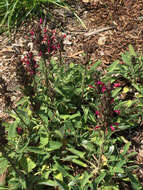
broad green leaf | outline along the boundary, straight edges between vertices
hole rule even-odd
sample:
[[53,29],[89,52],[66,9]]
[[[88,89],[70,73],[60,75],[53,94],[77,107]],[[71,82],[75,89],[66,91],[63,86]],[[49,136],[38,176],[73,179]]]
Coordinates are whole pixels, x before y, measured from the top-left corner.
[[95,146],[89,141],[85,140],[83,140],[81,144],[81,146],[83,146],[86,150],[90,151],[94,151],[95,150]]
[[27,162],[27,172],[29,173],[36,167],[36,163],[33,161],[28,157],[26,160]]
[[125,155],[126,154],[131,144],[131,142],[128,142],[128,144],[127,142],[123,148],[123,152],[120,154]]
[[130,43],[129,48],[129,52],[131,56],[136,56],[136,54],[134,49],[132,45]]
[[45,152],[42,148],[32,147],[28,147],[28,151],[31,152],[42,155],[46,153]]
[[82,152],[73,148],[67,148],[67,150],[76,155],[80,157],[80,158],[84,158],[85,152]]
[[80,180],[81,188],[84,189],[85,185],[89,183],[90,183],[89,180],[93,175],[93,173],[90,174],[85,171],[80,178]]
[[70,115],[60,115],[60,118],[66,120],[71,120],[81,116],[80,112],[77,112],[77,113]]
[[60,189],[61,190],[69,190],[68,186],[62,181],[61,181],[56,178],[55,179],[55,180],[57,184]]
[[101,61],[98,61],[92,65],[90,69],[90,71],[94,71],[95,72],[97,68],[101,63]]
[[115,167],[111,169],[111,172],[114,173],[124,173],[124,170],[122,168],[118,167]]
[[120,158],[123,160],[118,161],[116,165],[115,166],[116,168],[120,168],[124,166],[126,163],[127,162],[126,159]]
[[23,97],[17,102],[16,103],[17,106],[22,105],[25,103],[28,103],[29,99],[29,98],[25,96]]
[[114,61],[108,68],[108,72],[111,72],[117,69],[119,62],[118,60]]
[[48,115],[49,114],[45,113],[46,112],[41,110],[39,111],[38,112],[38,113],[40,117],[43,121],[44,123],[48,125],[49,123]]
[[57,185],[55,181],[51,180],[47,180],[46,182],[40,182],[39,185],[45,185],[53,187],[56,187]]
[[71,161],[76,158],[78,158],[78,156],[74,155],[69,155],[61,159],[64,161]]
[[79,165],[79,166],[86,167],[87,167],[87,163],[86,165],[83,161],[77,159],[73,159],[72,162]]
[[100,185],[100,181],[101,183],[104,178],[105,178],[106,174],[107,173],[101,172],[99,176],[95,178],[95,183],[97,187],[99,183]]
[[138,179],[137,176],[130,173],[128,173],[128,176],[130,179],[133,190],[142,190],[143,188]]
[[59,164],[58,162],[54,162],[56,163],[54,164],[53,169],[57,171],[58,170],[62,175],[63,176],[65,177],[69,175],[64,166]]
[[17,135],[16,129],[18,126],[17,122],[15,121],[14,123],[9,125],[8,130],[8,139],[11,139],[16,137],[16,133]]
[[46,146],[49,142],[49,137],[47,136],[40,136],[40,147],[42,147]]
[[119,96],[119,92],[120,92],[122,88],[121,87],[117,87],[119,88],[114,88],[116,89],[112,90],[112,97],[115,98],[118,94]]
[[62,173],[58,173],[58,174],[54,176],[54,178],[60,180],[58,181],[63,181],[63,177]]
[[1,157],[0,160],[0,175],[4,173],[6,169],[9,165],[7,160],[3,157]]
[[35,162],[31,160],[32,159],[28,157],[26,158],[23,157],[20,161],[20,164],[23,168],[25,172],[29,173],[36,167],[36,163]]
[[136,152],[132,152],[127,155],[128,158],[133,157],[139,153]]
[[101,190],[120,190],[119,186],[117,185],[113,185],[115,184],[108,185],[104,184],[101,188]]
[[49,142],[48,146],[49,144],[48,151],[51,151],[59,149],[62,147],[62,143],[58,141],[49,141]]
[[82,107],[84,114],[83,116],[85,124],[87,122],[89,110],[89,107],[86,107],[82,106]]

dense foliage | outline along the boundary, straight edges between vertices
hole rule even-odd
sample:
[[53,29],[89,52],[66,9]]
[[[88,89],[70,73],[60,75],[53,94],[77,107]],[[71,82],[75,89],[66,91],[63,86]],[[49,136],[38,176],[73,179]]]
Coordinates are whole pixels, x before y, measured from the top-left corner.
[[1,87],[0,91],[5,100],[7,107],[11,110],[10,114],[13,119],[10,123],[1,122],[0,157],[0,174],[7,171],[6,183],[0,189],[9,189],[17,190],[26,189],[31,190],[35,189],[42,190],[48,187],[48,189],[80,190],[99,189],[113,189],[117,190],[123,188],[125,184],[131,185],[133,189],[142,189],[134,172],[140,166],[134,165],[134,158],[136,152],[127,152],[132,143],[115,133],[128,128],[132,129],[141,125],[143,113],[142,109],[143,103],[142,99],[143,95],[143,57],[135,53],[133,47],[129,45],[129,51],[122,55],[123,63],[116,61],[108,67],[106,76],[99,70],[100,60],[92,65],[88,59],[87,52],[85,52],[85,63],[81,64],[71,63],[68,66],[60,57],[59,61],[55,61],[54,54],[58,52],[61,56],[62,48],[62,43],[64,36],[56,36],[56,31],[50,32],[45,29],[41,30],[42,19],[40,19],[40,23],[37,30],[31,31],[31,36],[36,50],[41,58],[38,63],[34,58],[34,54],[29,50],[28,54],[21,60],[19,60],[17,70],[17,78],[24,96],[17,103],[16,109],[7,93],[7,85],[1,77]]
[[53,13],[50,13],[50,6],[52,6],[54,5],[68,9],[69,9],[67,5],[61,0],[1,0],[0,3],[0,26],[3,26],[8,27],[9,30],[13,27],[17,25],[20,25],[26,18],[31,19],[29,18],[34,15],[36,16],[43,17],[47,18],[51,14]]

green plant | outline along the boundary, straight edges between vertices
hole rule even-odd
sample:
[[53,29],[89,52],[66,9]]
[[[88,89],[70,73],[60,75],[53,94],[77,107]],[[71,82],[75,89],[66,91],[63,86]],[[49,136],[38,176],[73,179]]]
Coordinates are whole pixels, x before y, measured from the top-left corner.
[[86,28],[86,27],[83,22],[79,17],[76,12],[71,9],[63,0],[1,0],[0,5],[0,20],[1,32],[4,30],[8,29],[9,30],[15,26],[19,26],[22,22],[28,18],[29,19],[33,16],[45,18],[52,15],[50,8],[51,5],[61,7],[59,8],[63,8],[69,11],[72,11],[75,16],[84,28]]
[[108,69],[107,76],[106,74],[105,80],[107,81],[109,80],[113,82],[117,82],[121,84],[121,86],[117,89],[115,89],[112,93],[112,95],[117,103],[115,107],[115,109],[120,110],[122,114],[121,115],[118,119],[119,122],[122,122],[123,126],[120,126],[120,129],[125,129],[133,127],[138,127],[142,125],[143,115],[142,107],[143,105],[142,96],[143,98],[143,59],[142,55],[139,55],[136,53],[131,45],[129,45],[129,52],[122,54],[122,58],[123,62],[124,63],[120,64],[119,61],[115,61]]
[[[139,167],[133,163],[132,157],[137,154],[134,152],[128,154],[128,150],[131,144],[130,142],[124,143],[121,137],[115,138],[113,136],[121,127],[124,122],[124,116],[122,116],[123,107],[117,105],[123,100],[118,100],[117,95],[120,89],[120,83],[107,74],[106,78],[98,71],[99,61],[91,66],[88,59],[82,64],[77,64],[71,63],[68,65],[62,61],[56,62],[53,58],[54,53],[58,51],[62,51],[62,37],[57,37],[55,31],[51,34],[48,30],[41,31],[41,26],[39,25],[37,30],[31,31],[33,42],[36,49],[41,57],[40,62],[36,62],[33,54],[29,51],[22,61],[18,61],[17,73],[17,77],[24,95],[17,104],[17,108],[14,108],[7,91],[7,86],[1,77],[1,93],[11,111],[10,114],[14,121],[10,123],[2,123],[1,126],[7,133],[2,132],[3,139],[1,139],[1,153],[0,162],[1,174],[7,168],[8,172],[7,177],[6,188],[13,190],[22,189],[37,189],[41,190],[46,188],[51,189],[78,190],[113,189],[117,190],[121,188],[126,184],[132,185],[133,189],[142,189],[136,176],[132,171]],[[113,73],[116,63],[109,67],[109,72]],[[122,145],[120,150],[118,144]]]
[[[34,0],[13,0],[1,0],[0,5],[0,16],[1,22],[0,26],[2,26],[5,24],[7,25],[9,30],[14,26],[12,25],[18,25],[27,18],[30,18],[29,15],[34,14],[37,16],[43,17],[46,6],[48,7],[51,4],[66,8],[68,9],[67,5],[62,1],[52,0],[38,0],[40,1]],[[48,14],[46,11],[45,14]],[[49,15],[44,15],[47,16]]]

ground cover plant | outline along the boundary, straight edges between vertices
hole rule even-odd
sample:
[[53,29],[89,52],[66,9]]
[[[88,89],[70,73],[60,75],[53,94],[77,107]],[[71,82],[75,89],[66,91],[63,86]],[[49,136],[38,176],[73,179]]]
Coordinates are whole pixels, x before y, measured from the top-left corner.
[[[80,190],[99,189],[123,189],[126,187],[134,189],[143,189],[134,172],[139,167],[134,162],[134,157],[137,152],[127,152],[132,143],[115,134],[119,131],[129,128],[131,129],[142,125],[142,99],[143,93],[142,80],[143,56],[136,54],[132,46],[129,46],[129,52],[122,54],[123,64],[116,61],[109,66],[106,75],[101,72],[98,68],[102,62],[99,61],[91,65],[88,55],[88,48],[85,48],[85,60],[83,64],[70,63],[68,66],[62,59],[62,42],[65,35],[61,36],[56,36],[56,31],[50,32],[45,29],[41,30],[42,20],[41,18],[37,30],[33,29],[30,33],[36,50],[41,58],[38,63],[34,58],[35,55],[29,49],[28,54],[18,61],[17,68],[17,78],[24,95],[17,104],[15,109],[8,93],[7,86],[2,76],[0,79],[1,86],[0,91],[5,100],[7,107],[11,110],[10,114],[13,119],[12,123],[1,123],[0,156],[0,170],[1,174],[6,171],[7,175],[5,183],[1,189],[50,189]],[[59,51],[59,60],[55,61],[53,55]]]

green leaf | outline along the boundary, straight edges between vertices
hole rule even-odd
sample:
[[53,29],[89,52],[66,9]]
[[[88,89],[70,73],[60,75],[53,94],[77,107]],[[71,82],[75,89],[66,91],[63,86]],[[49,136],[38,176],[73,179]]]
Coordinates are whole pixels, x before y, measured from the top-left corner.
[[44,152],[42,148],[32,147],[28,147],[28,151],[31,152],[42,155],[45,154],[46,154],[45,151]]
[[108,68],[108,72],[112,72],[112,71],[116,70],[119,63],[119,61],[117,60],[113,62]]
[[71,120],[81,116],[80,112],[77,112],[77,113],[70,115],[60,115],[60,118],[66,120]]
[[132,45],[130,43],[129,47],[129,51],[130,55],[135,56],[136,56],[136,54]]
[[62,173],[59,173],[55,175],[54,178],[60,181],[63,181],[63,177]]
[[74,155],[69,155],[61,159],[64,161],[71,161],[76,158],[78,158],[78,156]]
[[105,178],[106,174],[107,173],[101,172],[99,176],[97,178],[96,176],[95,183],[97,188],[100,183],[100,181],[101,183],[104,178]]
[[97,68],[101,63],[101,61],[97,61],[96,63],[91,66],[90,71],[94,71],[95,72]]
[[83,140],[81,144],[81,146],[83,146],[86,150],[90,151],[94,151],[95,149],[94,145],[91,143],[89,143],[91,142],[87,140]]
[[56,187],[57,186],[56,182],[52,180],[49,180],[45,182],[40,182],[39,185],[48,185],[46,186]]
[[61,174],[65,177],[69,175],[64,166],[59,164],[57,161],[56,161],[53,167],[54,167],[55,170],[57,171],[57,170],[61,173],[63,173]]
[[90,174],[85,171],[80,178],[80,180],[81,188],[84,189],[85,185],[91,182],[89,180],[93,175],[93,173]]
[[127,152],[131,144],[131,142],[128,142],[128,144],[127,142],[123,148],[123,152],[121,154],[124,156]]
[[130,173],[128,173],[128,176],[130,179],[133,190],[142,190],[143,189],[141,184],[140,184],[138,179],[137,176]]
[[43,120],[44,123],[48,125],[49,123],[48,115],[49,114],[45,113],[45,111],[41,110],[37,112],[42,120]]
[[67,150],[76,155],[80,157],[80,158],[84,158],[85,152],[82,152],[73,148],[67,148]]
[[61,190],[69,190],[68,186],[62,181],[61,181],[56,178],[55,179],[55,180],[60,189]]
[[20,165],[23,167],[24,171],[27,171],[25,172],[29,173],[36,167],[36,163],[35,162],[31,160],[32,159],[28,157],[26,158],[23,157],[20,161]]
[[86,167],[87,167],[87,164],[86,164],[80,160],[76,159],[73,159],[72,162],[79,165],[79,166]]
[[62,143],[58,141],[49,141],[49,142],[48,146],[49,144],[48,151],[51,151],[59,149],[62,147]]
[[28,103],[29,100],[28,97],[25,96],[23,97],[17,102],[16,103],[17,106],[22,105],[25,103]]
[[0,187],[0,190],[9,190],[9,188],[4,187]]
[[17,121],[13,122],[13,123],[9,125],[8,130],[8,139],[12,139],[16,137],[17,133],[16,132],[17,125],[18,127]]
[[118,185],[113,185],[115,184],[108,185],[104,184],[101,188],[101,190],[120,190]]
[[112,90],[112,97],[115,98],[118,94],[119,96],[119,92],[120,92],[122,88],[121,87],[117,87],[119,88],[114,88],[116,89]]
[[9,166],[7,159],[6,159],[3,157],[1,157],[0,160],[0,175],[4,173],[5,172],[7,167]]
[[124,173],[124,170],[122,168],[118,167],[113,167],[115,168],[111,168],[111,172],[114,173]]
[[83,118],[85,123],[87,122],[89,110],[89,107],[82,106],[82,108],[84,112]]

